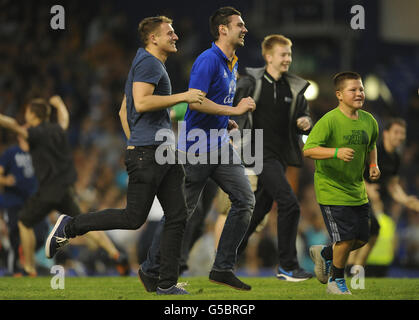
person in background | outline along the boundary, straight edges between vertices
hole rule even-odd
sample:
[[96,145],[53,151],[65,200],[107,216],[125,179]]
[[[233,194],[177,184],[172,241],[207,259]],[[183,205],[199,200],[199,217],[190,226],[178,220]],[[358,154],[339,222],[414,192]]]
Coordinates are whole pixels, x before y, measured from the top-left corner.
[[[29,153],[29,146],[26,140],[18,136],[18,144],[13,145],[6,149],[0,157],[0,185],[2,188],[0,195],[0,207],[3,211],[3,217],[7,224],[10,247],[7,264],[9,273],[18,276],[23,275],[22,268],[19,262],[20,255],[19,252],[20,240],[18,224],[18,214],[27,199],[35,193],[38,187],[38,184],[36,179],[31,157]],[[45,219],[34,226],[34,230],[36,241],[35,249],[39,249],[45,241],[48,233],[49,225]]]
[[[47,100],[40,98],[33,99],[26,105],[25,114],[26,125],[22,126],[14,119],[0,114],[0,126],[15,132],[21,138],[27,141],[29,145],[29,152],[31,156],[36,178],[38,182],[38,190],[25,203],[19,213],[18,225],[24,260],[24,273],[33,276],[37,274],[35,266],[35,251],[36,241],[33,227],[41,221],[54,210],[59,210],[73,216],[80,215],[80,210],[73,187],[76,177],[70,146],[67,138],[66,131],[69,125],[69,115],[62,98],[56,95]],[[106,235],[102,233],[92,233],[89,237],[107,251],[110,257],[123,266],[128,264]],[[51,105],[56,109],[58,123],[50,123]],[[45,252],[48,258],[52,258],[49,252]]]
[[[377,202],[376,207],[383,208],[390,208],[392,200],[414,211],[419,212],[419,200],[416,196],[407,194],[402,186],[400,182],[399,171],[401,163],[401,158],[399,153],[399,149],[406,140],[406,133],[407,125],[405,120],[401,118],[390,118],[386,123],[384,127],[381,140],[377,146],[377,153],[380,160],[380,167],[381,175],[379,181],[371,181],[366,171],[365,175],[365,181],[367,193],[372,203]],[[354,266],[360,266],[365,267],[367,259],[377,240],[379,234],[380,226],[375,213],[371,211],[370,238],[367,244],[361,248],[352,252],[348,260],[348,272]],[[380,209],[379,212],[384,212]]]

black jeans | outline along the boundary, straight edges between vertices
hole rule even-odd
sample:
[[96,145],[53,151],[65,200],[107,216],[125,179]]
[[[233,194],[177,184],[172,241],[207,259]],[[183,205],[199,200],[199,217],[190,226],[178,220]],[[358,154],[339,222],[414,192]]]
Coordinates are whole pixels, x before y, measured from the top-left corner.
[[[159,199],[164,212],[166,222],[161,233],[160,250],[161,254],[159,287],[167,288],[177,283],[181,246],[187,215],[186,204],[184,192],[185,172],[182,164],[170,164],[158,165],[155,160],[155,147],[137,147],[132,150],[127,150],[125,162],[127,168],[129,179],[127,194],[127,205],[125,209],[107,209],[97,212],[79,215],[69,223],[70,237],[83,234],[90,231],[117,229],[127,229],[132,230],[140,228],[146,221],[155,196]],[[168,152],[174,152],[170,148]]]
[[274,200],[276,201],[278,210],[277,217],[278,260],[281,267],[286,270],[291,270],[299,268],[296,246],[297,231],[300,214],[300,208],[296,197],[285,175],[285,167],[279,160],[274,159],[264,160],[262,173],[258,176],[258,186],[255,193],[256,203],[249,227],[237,253],[241,254],[245,249],[249,238],[256,228],[262,221],[266,214],[270,212]]

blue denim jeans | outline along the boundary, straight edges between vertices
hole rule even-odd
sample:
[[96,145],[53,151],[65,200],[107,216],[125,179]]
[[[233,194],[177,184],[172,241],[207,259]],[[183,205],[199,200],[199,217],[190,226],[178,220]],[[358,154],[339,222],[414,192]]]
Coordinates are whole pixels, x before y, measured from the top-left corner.
[[[184,165],[186,174],[185,185],[185,193],[189,219],[195,210],[203,189],[209,178],[212,178],[222,190],[228,194],[232,204],[225,223],[219,242],[214,263],[212,269],[222,271],[233,270],[237,257],[237,250],[247,230],[255,204],[255,200],[248,177],[245,174],[245,168],[241,163],[237,163],[238,155],[230,144],[228,148],[229,156],[229,160],[227,164],[221,164],[221,151],[219,157],[220,162],[213,164],[191,164],[187,163]],[[142,270],[147,274],[154,276],[158,276],[159,272],[160,257],[159,248],[160,236],[159,227],[156,231],[147,259],[142,265]],[[160,223],[164,226],[165,218],[163,217]]]

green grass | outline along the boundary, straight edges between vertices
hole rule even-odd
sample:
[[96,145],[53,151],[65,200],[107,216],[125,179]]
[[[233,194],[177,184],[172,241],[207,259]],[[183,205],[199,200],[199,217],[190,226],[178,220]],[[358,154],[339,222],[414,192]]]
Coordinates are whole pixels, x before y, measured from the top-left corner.
[[391,300],[419,300],[419,279],[371,278],[365,278],[365,289],[351,289],[351,279],[347,279],[348,286],[352,292],[353,296],[334,296],[326,293],[326,287],[314,279],[298,283],[292,283],[278,280],[274,277],[262,278],[243,278],[244,281],[252,286],[252,290],[248,292],[238,291],[225,286],[216,285],[208,281],[208,277],[185,277],[178,281],[188,282],[187,290],[192,294],[185,296],[158,296],[154,293],[146,293],[137,277],[65,277],[65,286],[63,290],[51,288],[51,277],[24,278],[10,278],[6,277],[0,278],[0,300]]

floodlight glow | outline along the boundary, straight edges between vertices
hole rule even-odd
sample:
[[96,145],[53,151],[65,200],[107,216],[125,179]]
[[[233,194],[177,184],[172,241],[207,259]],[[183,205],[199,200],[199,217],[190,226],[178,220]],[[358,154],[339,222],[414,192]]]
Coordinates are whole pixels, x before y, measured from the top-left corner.
[[365,79],[364,85],[365,89],[365,91],[366,99],[371,100],[376,100],[379,98],[380,94],[380,79],[374,75],[368,75]]
[[318,84],[314,81],[310,80],[307,81],[311,84],[310,85],[307,89],[304,94],[305,98],[309,101],[315,100],[318,96],[319,92],[319,88]]

